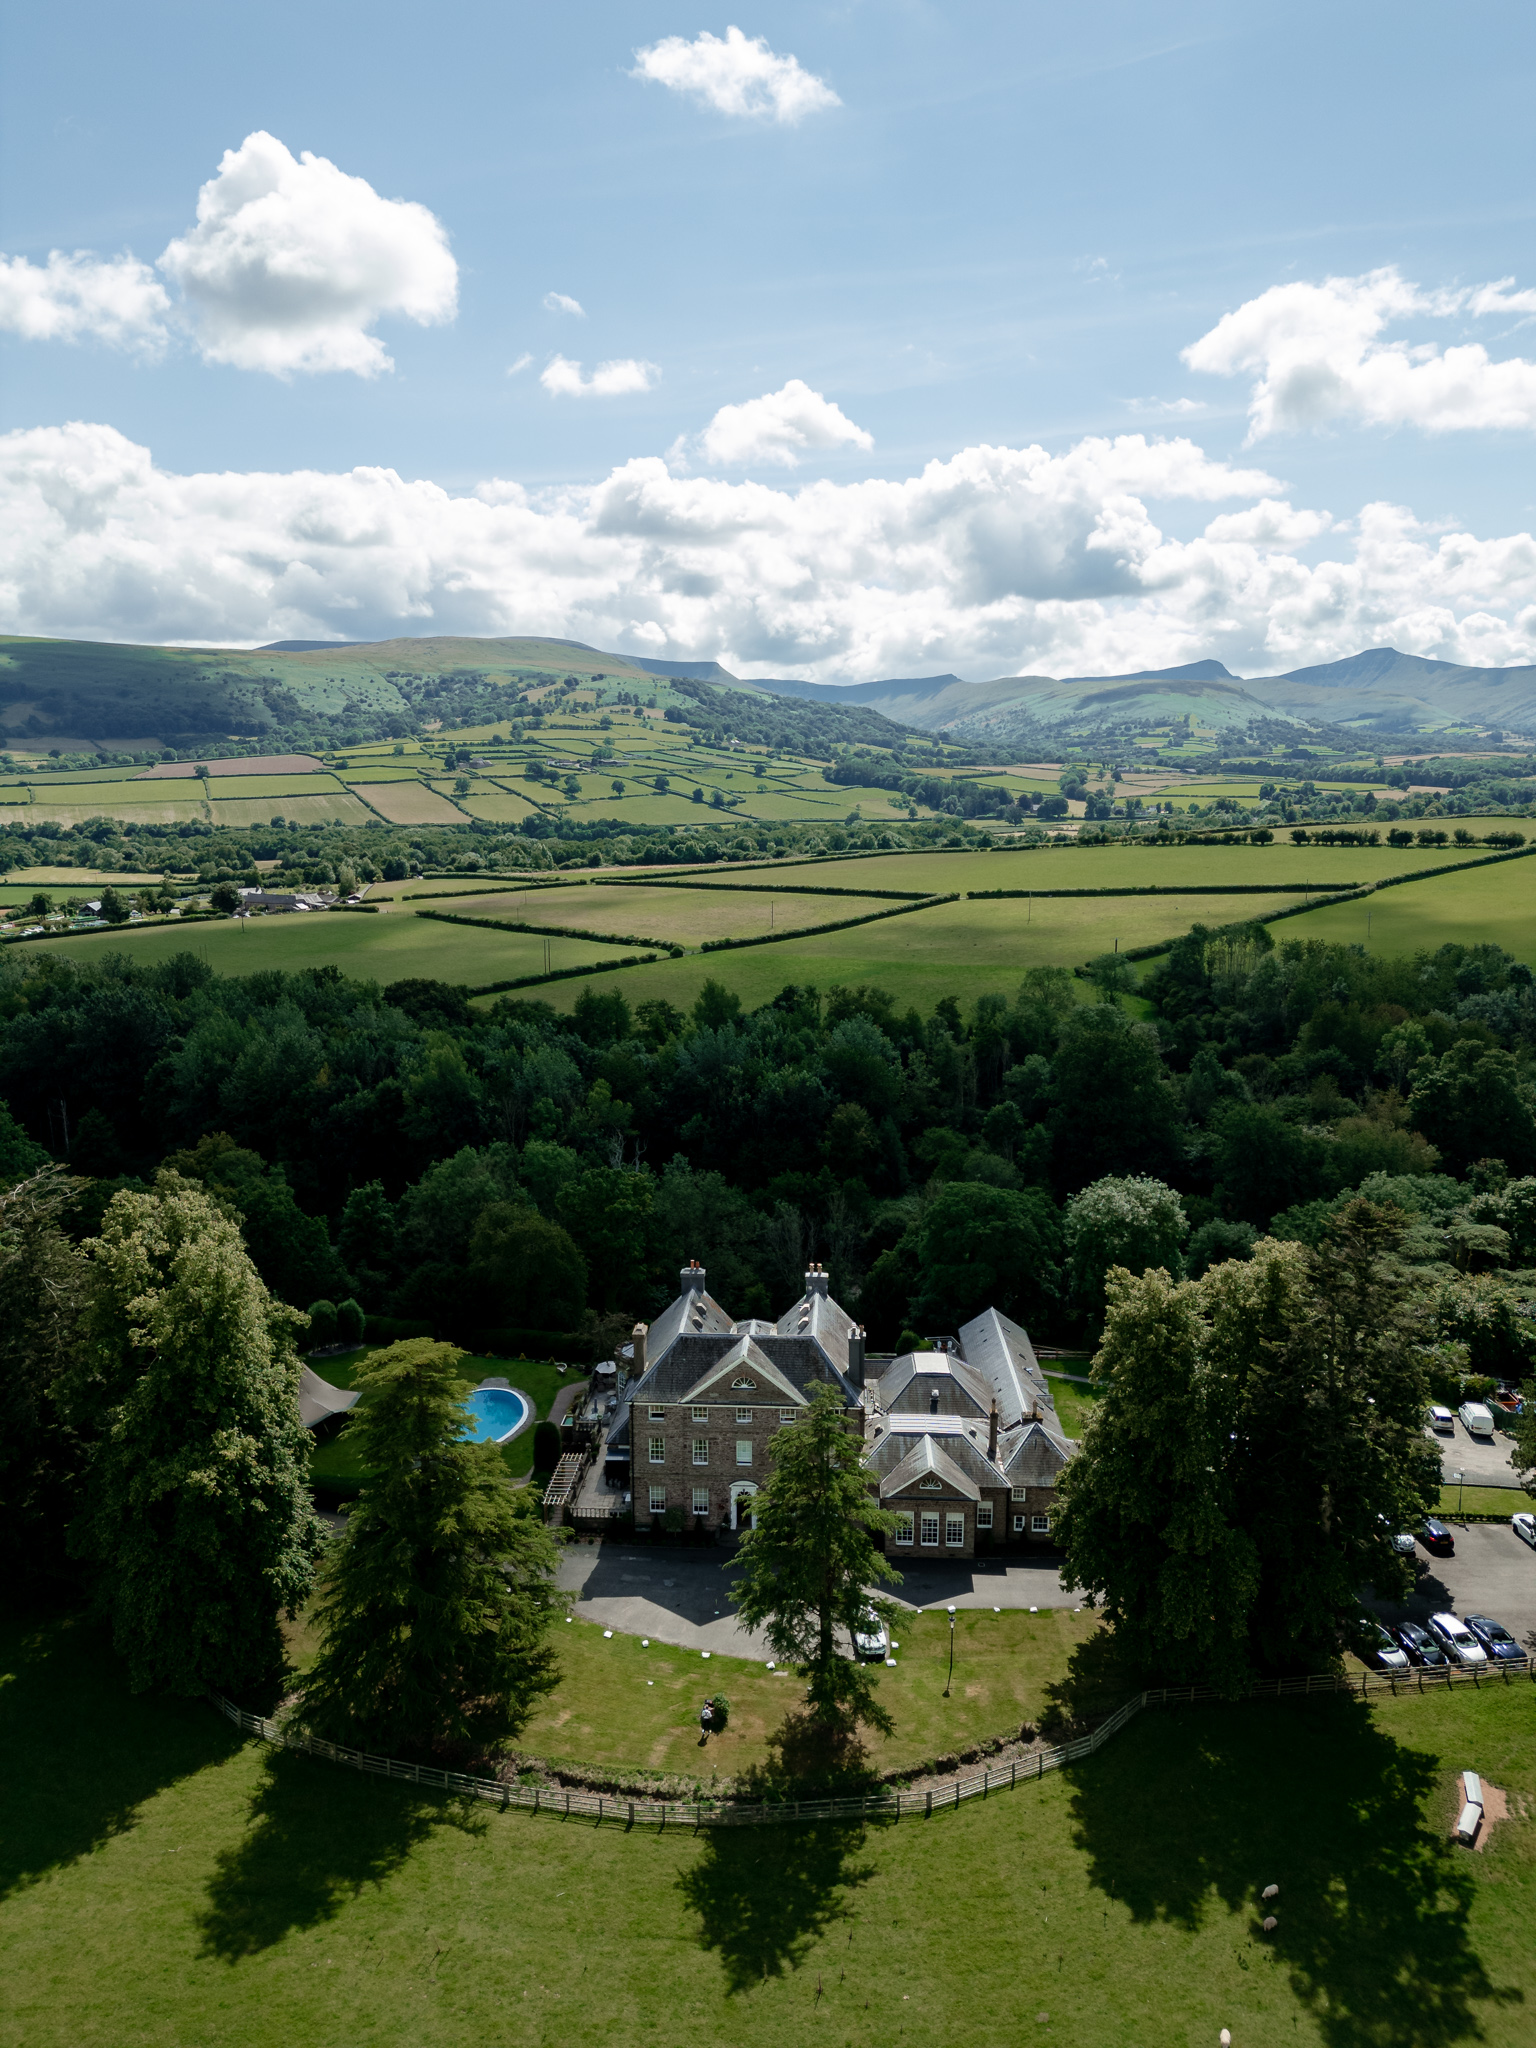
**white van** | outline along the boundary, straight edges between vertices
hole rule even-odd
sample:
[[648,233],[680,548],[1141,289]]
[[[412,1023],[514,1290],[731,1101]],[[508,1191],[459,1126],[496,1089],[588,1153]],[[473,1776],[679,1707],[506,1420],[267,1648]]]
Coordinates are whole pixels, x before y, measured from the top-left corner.
[[1494,1420],[1490,1409],[1482,1403],[1469,1401],[1461,1405],[1458,1411],[1459,1418],[1470,1436],[1492,1438],[1494,1431]]

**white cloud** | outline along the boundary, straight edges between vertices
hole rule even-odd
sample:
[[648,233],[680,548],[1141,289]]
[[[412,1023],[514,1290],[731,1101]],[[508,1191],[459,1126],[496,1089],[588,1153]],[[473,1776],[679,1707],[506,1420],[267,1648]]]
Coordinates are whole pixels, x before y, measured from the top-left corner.
[[544,296],[542,303],[546,310],[586,318],[585,309],[575,298],[560,292],[551,291]]
[[640,359],[618,359],[599,363],[589,376],[584,375],[581,363],[556,354],[540,374],[540,383],[553,396],[616,396],[648,391],[659,374],[657,366]]
[[822,79],[804,69],[793,55],[776,55],[763,38],[748,38],[738,27],[729,26],[723,40],[704,30],[692,43],[677,35],[635,52],[637,62],[631,75],[699,98],[719,112],[732,116],[773,120],[781,124],[794,124],[809,114],[841,105],[839,97]]
[[1182,354],[1190,369],[1228,376],[1259,372],[1249,397],[1250,440],[1349,419],[1376,426],[1414,425],[1428,431],[1536,427],[1536,363],[1516,357],[1495,362],[1479,342],[1447,346],[1380,339],[1385,328],[1411,314],[1443,317],[1462,310],[1475,314],[1526,310],[1536,295],[1505,291],[1512,279],[1471,292],[1427,293],[1389,267],[1358,276],[1273,287],[1224,317]]
[[305,151],[298,160],[273,136],[259,130],[223,157],[218,172],[199,192],[196,227],[167,245],[158,265],[181,288],[204,359],[286,377],[296,372],[345,371],[369,377],[393,367],[384,345],[370,330],[385,315],[401,315],[423,325],[450,321],[456,313],[457,271],[442,224],[420,203],[382,198],[363,178],[346,174],[328,160]]
[[524,352],[507,367],[506,375],[511,376],[518,375],[532,363],[533,357],[530,352]]
[[867,451],[873,447],[873,436],[850,420],[835,404],[796,377],[774,392],[743,403],[721,406],[699,437],[698,448],[708,463],[724,466],[763,462],[785,467],[795,467],[802,451],[850,445]]
[[54,249],[41,267],[23,258],[0,258],[0,328],[28,339],[75,341],[88,337],[149,354],[158,353],[165,341],[172,302],[150,268],[128,254],[104,260],[82,250],[69,255]]

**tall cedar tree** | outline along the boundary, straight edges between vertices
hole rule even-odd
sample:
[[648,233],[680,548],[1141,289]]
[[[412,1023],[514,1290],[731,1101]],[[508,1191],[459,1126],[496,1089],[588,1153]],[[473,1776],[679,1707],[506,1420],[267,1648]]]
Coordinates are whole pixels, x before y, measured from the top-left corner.
[[747,1626],[761,1629],[779,1659],[797,1664],[808,1678],[808,1703],[815,1718],[848,1729],[861,1721],[887,1734],[894,1724],[877,1699],[873,1674],[838,1652],[838,1629],[850,1636],[872,1604],[867,1588],[876,1582],[899,1583],[901,1577],[875,1548],[871,1535],[893,1531],[896,1517],[878,1506],[862,1464],[863,1439],[850,1428],[839,1388],[824,1383],[813,1388],[805,1414],[773,1433],[771,1472],[751,1503],[756,1526],[745,1535],[739,1552],[741,1572],[732,1595]]
[[59,1408],[58,1393],[65,1368],[76,1352],[86,1295],[87,1264],[58,1221],[82,1183],[50,1165],[0,1195],[0,1568],[10,1586],[25,1578],[49,1579],[65,1572],[65,1532],[74,1507],[83,1454],[80,1440]]
[[163,1171],[151,1193],[119,1192],[106,1209],[100,1237],[85,1244],[92,1261],[92,1297],[86,1342],[68,1382],[67,1403],[76,1427],[94,1437],[72,1544],[99,1569],[98,1589],[134,1687],[194,1694],[210,1687],[241,1695],[273,1678],[283,1665],[279,1612],[294,1612],[307,1593],[322,1534],[307,1491],[309,1443],[296,1402],[301,1369],[292,1338],[302,1319],[270,1297],[245,1250],[238,1228],[201,1187]]
[[1401,1217],[1358,1199],[1331,1221],[1319,1249],[1261,1240],[1251,1260],[1216,1265],[1202,1279],[1176,1286],[1164,1272],[1110,1274],[1107,1328],[1094,1371],[1105,1387],[1076,1458],[1060,1479],[1057,1535],[1067,1551],[1069,1579],[1101,1604],[1148,1674],[1198,1675],[1235,1693],[1255,1671],[1315,1668],[1334,1657],[1363,1583],[1385,1592],[1406,1589],[1407,1574],[1389,1538],[1424,1515],[1438,1495],[1438,1456],[1421,1429],[1427,1394],[1425,1349],[1391,1256]]
[[552,1578],[558,1559],[557,1539],[539,1522],[537,1497],[511,1486],[497,1445],[463,1442],[468,1384],[458,1373],[461,1350],[419,1338],[395,1344],[371,1358],[355,1382],[365,1395],[345,1430],[369,1476],[329,1562],[319,1615],[323,1648],[304,1684],[301,1711],[305,1723],[331,1740],[376,1751],[437,1756],[475,1755],[519,1732],[539,1697],[554,1687],[559,1673],[546,1634],[558,1602]]

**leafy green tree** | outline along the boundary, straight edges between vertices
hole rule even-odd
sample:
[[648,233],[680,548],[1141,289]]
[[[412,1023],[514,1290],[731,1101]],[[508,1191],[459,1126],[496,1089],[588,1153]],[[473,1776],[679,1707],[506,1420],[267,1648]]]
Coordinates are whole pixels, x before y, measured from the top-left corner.
[[1179,1196],[1163,1182],[1144,1177],[1108,1177],[1081,1191],[1067,1203],[1064,1230],[1067,1264],[1074,1293],[1091,1316],[1102,1315],[1105,1277],[1113,1266],[1138,1274],[1152,1267],[1162,1267],[1178,1278],[1182,1272],[1180,1249],[1189,1228]]
[[642,1295],[646,1274],[647,1225],[653,1189],[649,1176],[614,1168],[591,1169],[560,1190],[555,1204],[560,1220],[587,1260],[589,1291],[597,1308],[632,1310]]
[[1518,1175],[1536,1170],[1536,1125],[1531,1092],[1510,1052],[1461,1039],[1438,1061],[1422,1061],[1415,1071],[1408,1107],[1411,1121],[1440,1152],[1451,1172],[1464,1173],[1480,1158],[1500,1158]]
[[1052,1065],[1058,1103],[1055,1114],[1058,1169],[1063,1186],[1081,1187],[1108,1174],[1129,1171],[1161,1175],[1173,1169],[1181,1156],[1179,1103],[1164,1068],[1155,1033],[1118,1008],[1099,1005],[1078,1010],[1064,1025]]
[[1237,1217],[1263,1228],[1276,1213],[1329,1193],[1329,1161],[1326,1141],[1288,1121],[1278,1108],[1267,1104],[1232,1102],[1220,1106],[1212,1116],[1212,1161],[1222,1195]]
[[990,1305],[1026,1323],[1054,1299],[1059,1286],[1060,1229],[1058,1215],[1047,1194],[1035,1189],[1016,1191],[969,1181],[945,1183],[924,1211],[915,1233],[919,1288],[913,1308],[920,1319],[935,1329],[954,1329]]
[[58,1406],[59,1385],[78,1345],[86,1297],[86,1261],[62,1228],[73,1196],[82,1184],[50,1164],[0,1195],[0,1566],[11,1586],[28,1578],[48,1579],[64,1570],[65,1530],[73,1512],[83,1455],[80,1439]]
[[[238,887],[233,882],[221,882],[212,890],[210,897],[210,905],[216,911],[229,915],[239,910],[242,902]],[[103,900],[103,914],[106,914],[105,900]]]
[[330,1240],[325,1218],[307,1215],[299,1206],[281,1166],[269,1166],[257,1152],[237,1145],[225,1132],[205,1134],[194,1148],[168,1155],[167,1168],[202,1183],[238,1216],[249,1251],[264,1282],[279,1298],[293,1306],[320,1298],[332,1299],[346,1288],[346,1274]]
[[1067,1579],[1102,1605],[1149,1675],[1201,1676],[1234,1692],[1255,1669],[1317,1668],[1333,1657],[1365,1582],[1383,1592],[1406,1591],[1409,1577],[1389,1538],[1431,1508],[1439,1489],[1438,1452],[1423,1436],[1430,1333],[1391,1253],[1401,1221],[1396,1212],[1355,1200],[1329,1223],[1317,1248],[1263,1239],[1249,1261],[1227,1260],[1198,1280],[1175,1284],[1162,1272],[1111,1275],[1105,1336],[1094,1369],[1104,1388],[1086,1427],[1081,1451],[1061,1476],[1056,1534],[1067,1550]]
[[100,1237],[88,1242],[93,1288],[86,1339],[65,1384],[67,1412],[77,1428],[94,1436],[72,1542],[98,1571],[98,1594],[136,1690],[154,1687],[192,1695],[212,1686],[238,1695],[267,1681],[282,1667],[279,1611],[294,1612],[307,1593],[322,1534],[307,1492],[309,1442],[296,1405],[300,1368],[293,1341],[298,1319],[263,1287],[233,1220],[196,1184],[162,1171],[151,1194],[119,1193],[107,1208]]
[[587,1306],[587,1262],[567,1231],[523,1204],[492,1203],[479,1216],[470,1239],[470,1269],[487,1316],[497,1322],[535,1329],[570,1332],[580,1323]]
[[356,1378],[365,1400],[353,1411],[344,1432],[370,1476],[327,1563],[318,1617],[323,1647],[303,1686],[300,1712],[306,1724],[332,1741],[381,1752],[454,1757],[478,1754],[516,1734],[559,1675],[546,1633],[556,1607],[557,1540],[539,1521],[537,1499],[511,1486],[497,1446],[464,1442],[464,1399],[471,1389],[458,1372],[463,1352],[426,1340],[412,1340],[376,1353]]
[[129,920],[131,913],[130,905],[124,896],[113,887],[109,886],[103,890],[100,900],[100,914],[105,921],[111,924],[120,924]]
[[822,1383],[813,1388],[805,1413],[773,1434],[771,1471],[753,1501],[755,1527],[744,1536],[738,1555],[741,1569],[731,1596],[748,1628],[761,1629],[778,1659],[796,1663],[808,1680],[808,1706],[834,1752],[862,1722],[887,1734],[894,1724],[877,1697],[876,1681],[862,1664],[841,1654],[838,1636],[850,1637],[871,1605],[888,1614],[885,1602],[872,1602],[868,1589],[877,1583],[900,1583],[900,1577],[876,1548],[872,1538],[895,1529],[895,1515],[878,1507],[862,1465],[863,1439],[851,1427],[839,1388]]

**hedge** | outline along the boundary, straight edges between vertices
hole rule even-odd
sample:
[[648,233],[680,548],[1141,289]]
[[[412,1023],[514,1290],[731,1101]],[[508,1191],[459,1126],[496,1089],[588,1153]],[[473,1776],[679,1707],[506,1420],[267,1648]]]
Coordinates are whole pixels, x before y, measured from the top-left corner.
[[661,955],[650,953],[628,956],[481,985],[460,985],[470,997],[503,993],[571,978],[577,978],[655,962]]
[[[611,886],[654,887],[676,889],[708,889],[721,892],[848,896],[911,901],[925,897],[926,892],[885,889],[809,885],[805,884],[776,886],[768,883],[702,883],[691,878],[626,877]],[[887,857],[883,853],[863,857]]]
[[615,944],[652,947],[680,958],[687,949],[672,942],[630,934],[612,934],[577,928],[498,918],[471,917],[460,914],[418,909],[413,913],[416,917],[502,931],[510,931],[542,936],[562,936],[598,944]]
[[1355,882],[1318,883],[1299,882],[1295,883],[1252,883],[1225,885],[1141,885],[1123,888],[1104,888],[967,891],[970,900],[1041,898],[1221,895],[1250,895],[1264,893],[1295,893],[1309,889],[1314,893],[1332,894],[1360,889],[1370,886]]
[[700,949],[702,953],[779,943],[838,931],[927,908],[934,907],[959,900],[959,891],[901,903],[888,909],[819,925],[737,939],[726,939],[705,942]]

